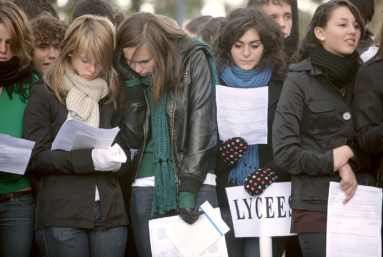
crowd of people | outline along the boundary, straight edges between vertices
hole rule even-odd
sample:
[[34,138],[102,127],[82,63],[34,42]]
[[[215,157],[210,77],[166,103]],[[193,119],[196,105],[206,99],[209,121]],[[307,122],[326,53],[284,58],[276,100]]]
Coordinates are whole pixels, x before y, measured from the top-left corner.
[[[224,17],[201,16],[191,21],[183,29],[170,17],[144,12],[139,12],[126,16],[103,0],[83,0],[74,7],[70,24],[60,19],[56,11],[47,0],[0,0],[0,133],[35,142],[25,175],[2,172],[0,159],[0,257],[55,256],[152,256],[149,231],[149,220],[178,215],[186,223],[193,224],[202,213],[198,207],[207,200],[214,208],[219,207],[222,218],[231,230],[225,236],[229,257],[259,256],[259,238],[236,238],[225,188],[244,185],[247,176],[258,169],[274,174],[277,182],[292,181],[292,206],[291,231],[298,236],[272,238],[272,252],[274,257],[286,256],[325,257],[326,251],[327,202],[330,182],[338,182],[345,193],[344,205],[352,198],[358,185],[382,187],[383,121],[383,89],[382,82],[383,38],[375,35],[367,26],[375,12],[374,0],[330,0],[319,5],[307,27],[307,33],[299,43],[298,5],[296,0],[249,0],[246,7],[232,10]],[[248,145],[243,137],[220,138],[218,131],[215,85],[241,89],[268,87],[267,144]],[[69,117],[89,126],[106,129],[120,127],[119,133],[109,149],[52,150],[52,144],[62,126]]]

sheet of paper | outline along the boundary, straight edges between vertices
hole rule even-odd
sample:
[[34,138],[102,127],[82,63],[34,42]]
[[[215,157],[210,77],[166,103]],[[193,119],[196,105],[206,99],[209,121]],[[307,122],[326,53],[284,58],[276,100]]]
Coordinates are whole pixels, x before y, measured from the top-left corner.
[[343,201],[347,196],[341,189],[339,183],[334,182],[330,182],[327,216],[326,257],[331,257],[381,257],[381,229],[382,207],[382,189],[374,187],[364,186],[358,185],[355,194],[347,204],[343,206]]
[[110,139],[97,139],[93,137],[81,134],[80,133],[76,133],[71,150],[84,149],[88,149],[97,148],[106,149],[110,147],[114,140],[114,138]]
[[204,211],[206,214],[201,215],[196,222],[191,225],[184,222],[180,223],[172,229],[174,230],[168,232],[168,236],[180,252],[185,256],[195,257],[200,255],[204,251],[215,242],[226,234],[230,229],[225,223],[220,216],[219,208],[216,212],[208,202],[206,202],[200,206],[200,210]]
[[[107,140],[111,140],[113,142],[115,138],[119,131],[118,127],[111,129],[102,129],[93,127],[85,124],[74,119],[67,119],[62,126],[59,131],[52,145],[51,150],[60,150],[71,151],[76,135],[77,134],[81,134],[93,138],[97,141]],[[86,141],[85,146],[76,144],[76,149],[89,149],[88,145],[90,144],[91,139],[86,139],[80,135],[82,142]],[[96,144],[103,144],[100,142]],[[105,148],[111,147],[110,145]]]
[[291,182],[275,182],[270,185],[263,193],[257,196],[251,196],[245,191],[243,186],[231,187],[226,188],[234,229],[235,237],[262,237],[285,236],[292,236],[296,234],[290,233],[291,221],[291,213],[292,211],[289,204],[290,203],[291,189]]
[[268,129],[267,125],[268,103],[268,87],[254,88],[234,88],[217,85],[216,90],[217,116],[217,120],[220,140],[225,140],[232,137],[242,137],[247,141],[249,145],[258,144],[267,144],[267,137]]
[[24,175],[26,169],[31,155],[32,150],[35,144],[36,143],[28,140],[15,138],[4,134],[0,134],[0,171],[22,175]]
[[[180,224],[185,223],[178,215],[175,216],[157,219],[149,221],[149,225],[151,246],[152,256],[155,257],[188,257],[182,254],[172,242],[168,236],[171,232],[174,236],[175,234],[173,228]],[[228,257],[227,251],[225,237],[223,236],[198,256],[201,257]],[[220,213],[219,208],[214,209],[216,215],[220,217]]]

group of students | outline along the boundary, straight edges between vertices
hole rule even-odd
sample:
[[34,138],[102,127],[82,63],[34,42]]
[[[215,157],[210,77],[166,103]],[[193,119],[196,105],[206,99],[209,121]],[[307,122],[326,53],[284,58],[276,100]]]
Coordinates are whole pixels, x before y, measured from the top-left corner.
[[[220,207],[222,217],[231,229],[225,236],[229,256],[259,256],[259,238],[235,238],[225,188],[244,184],[247,175],[258,169],[265,169],[276,173],[279,182],[292,181],[292,217],[291,232],[297,233],[303,257],[326,256],[326,224],[329,181],[339,182],[345,194],[344,205],[352,198],[358,185],[381,186],[379,155],[383,152],[381,121],[383,116],[381,61],[383,57],[383,43],[373,59],[362,65],[357,48],[365,37],[366,20],[355,6],[346,0],[331,0],[319,5],[298,48],[298,21],[296,0],[249,0],[248,7],[231,10],[225,18],[219,18],[219,25],[206,42],[190,36],[168,17],[142,12],[130,15],[116,27],[113,18],[105,14],[72,16],[71,26],[48,13],[30,20],[16,4],[10,1],[0,0],[0,133],[35,142],[26,175],[19,175],[0,172],[0,256],[28,256],[34,239],[41,256],[122,256],[130,250],[126,247],[130,220],[139,256],[151,256],[149,220],[176,215],[189,224],[193,224],[201,214],[198,206],[207,201],[214,207]],[[245,146],[246,138],[219,138],[216,117],[215,85],[237,88],[268,87],[267,144]],[[69,117],[91,126],[106,129],[117,127],[122,129],[109,149],[51,150],[52,143],[61,127]],[[273,256],[282,256],[288,237],[274,237],[272,242]],[[224,147],[232,144],[245,153],[235,158],[226,158]],[[93,7],[101,0],[83,0]]]

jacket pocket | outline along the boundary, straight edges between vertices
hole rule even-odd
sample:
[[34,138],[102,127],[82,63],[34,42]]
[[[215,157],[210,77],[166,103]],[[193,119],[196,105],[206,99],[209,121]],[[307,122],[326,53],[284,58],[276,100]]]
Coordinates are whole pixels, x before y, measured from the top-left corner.
[[307,201],[314,201],[318,203],[324,203],[328,201],[329,187],[330,180],[331,181],[339,182],[341,178],[322,176],[308,176],[304,178],[302,190],[302,200]]
[[323,100],[321,101],[315,101],[306,103],[308,107],[308,123],[307,125],[309,133],[314,134],[319,134],[332,133],[337,131],[338,129],[335,107],[334,101],[330,100]]

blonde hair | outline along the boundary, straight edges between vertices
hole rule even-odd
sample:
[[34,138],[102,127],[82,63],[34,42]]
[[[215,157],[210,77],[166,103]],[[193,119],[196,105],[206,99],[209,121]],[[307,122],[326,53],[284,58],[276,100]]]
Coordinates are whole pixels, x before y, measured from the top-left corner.
[[99,76],[107,82],[109,89],[107,103],[114,102],[119,92],[120,84],[117,73],[113,66],[113,56],[116,44],[115,38],[116,34],[114,26],[108,19],[91,15],[83,15],[75,20],[68,29],[60,47],[60,54],[56,60],[50,65],[44,75],[44,80],[47,87],[52,90],[60,102],[64,104],[64,100],[68,93],[64,84],[63,77],[67,69],[73,69],[72,62],[72,58],[79,57],[80,54],[84,53],[86,58],[93,57],[98,63],[102,65],[102,70]]
[[32,32],[27,19],[25,15],[14,3],[6,1],[0,1],[0,24],[4,24],[5,27],[10,31],[11,37],[10,50],[12,54],[20,59],[20,70],[25,70],[31,62],[34,51],[34,40]]

